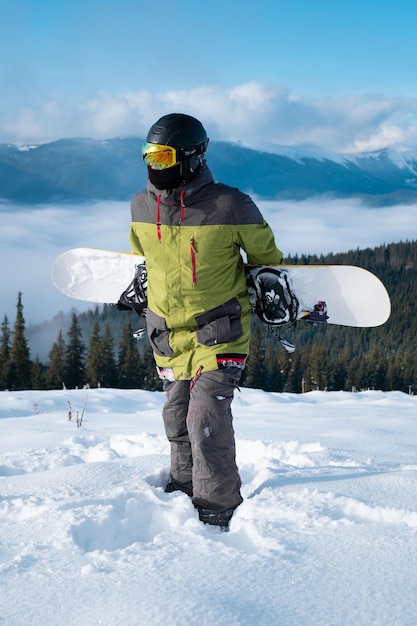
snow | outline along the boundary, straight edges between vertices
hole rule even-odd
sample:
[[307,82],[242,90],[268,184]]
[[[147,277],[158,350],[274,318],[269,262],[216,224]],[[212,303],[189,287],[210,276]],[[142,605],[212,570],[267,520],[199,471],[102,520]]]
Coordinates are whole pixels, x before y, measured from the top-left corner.
[[260,152],[264,152],[274,154],[291,159],[301,164],[305,164],[306,160],[312,159],[320,161],[331,161],[340,164],[345,165],[347,160],[349,160],[349,155],[311,146],[306,146],[298,144],[290,145],[276,144],[268,142],[264,142],[261,144],[249,144],[247,147]]
[[54,625],[209,625],[410,626],[415,624],[417,608],[415,565],[417,557],[417,447],[416,443],[417,397],[395,392],[313,392],[306,394],[274,394],[243,388],[233,403],[238,462],[243,482],[244,503],[237,509],[227,534],[201,524],[189,498],[183,493],[163,493],[169,465],[169,447],[164,435],[161,415],[164,393],[136,390],[92,389],[76,390],[0,392],[0,623],[10,626],[31,624]]

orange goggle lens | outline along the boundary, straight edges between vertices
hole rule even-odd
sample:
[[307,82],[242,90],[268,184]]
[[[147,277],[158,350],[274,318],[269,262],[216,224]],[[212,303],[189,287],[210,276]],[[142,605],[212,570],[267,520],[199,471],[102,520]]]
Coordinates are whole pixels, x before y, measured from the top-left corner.
[[144,142],[142,149],[142,156],[146,165],[159,169],[164,169],[172,166],[177,163],[177,153],[176,149],[170,146]]

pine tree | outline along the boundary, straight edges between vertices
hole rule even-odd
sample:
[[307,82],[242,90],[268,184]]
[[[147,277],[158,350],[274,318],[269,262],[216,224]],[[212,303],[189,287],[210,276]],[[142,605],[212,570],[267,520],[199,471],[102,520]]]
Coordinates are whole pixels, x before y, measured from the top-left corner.
[[387,362],[381,353],[374,347],[365,355],[365,370],[362,376],[362,387],[368,389],[375,389],[386,390],[387,382]]
[[317,344],[314,344],[311,349],[307,371],[304,375],[309,389],[325,389],[327,386],[327,380],[326,353],[322,346]]
[[23,314],[22,295],[19,291],[18,296],[17,313],[14,328],[13,338],[10,353],[11,386],[15,389],[31,389],[31,365],[30,354],[25,335],[25,322]]
[[301,359],[300,351],[296,349],[294,353],[289,357],[289,368],[285,385],[284,390],[288,392],[295,393],[301,393],[303,390],[303,371]]
[[388,365],[387,361],[385,357],[381,351],[375,348],[371,353],[372,357],[370,360],[372,364],[371,381],[370,387],[374,389],[385,391],[387,390],[387,373]]
[[65,360],[65,344],[61,330],[60,330],[56,341],[53,345],[49,354],[49,365],[46,374],[46,385],[48,389],[57,389],[62,388],[64,380]]
[[250,353],[247,362],[247,364],[243,380],[246,387],[268,390],[268,373],[267,366],[265,362],[265,348],[263,343],[262,330],[255,319],[251,337]]
[[31,389],[46,389],[45,369],[40,361],[38,355],[32,363],[31,372]]
[[86,380],[90,387],[98,387],[101,383],[101,340],[99,323],[97,320],[94,324],[89,341],[86,363]]
[[346,348],[339,354],[333,369],[330,370],[328,384],[330,390],[334,391],[349,390],[348,384],[349,384],[348,378],[349,358],[349,352]]
[[152,350],[149,344],[146,344],[140,359],[140,369],[139,373],[141,381],[141,388],[144,389],[153,391],[162,389],[162,383],[157,373],[155,362]]
[[10,389],[11,385],[10,358],[10,353],[11,347],[10,343],[11,339],[11,335],[8,318],[5,314],[5,316],[1,328],[0,353],[0,389]]
[[139,354],[137,348],[137,341],[133,336],[133,328],[130,321],[124,325],[119,346],[118,361],[118,386],[121,388],[142,388],[143,382],[141,375],[141,364]]
[[417,391],[417,365],[415,357],[414,350],[408,350],[404,356],[404,367],[405,375],[404,386],[403,391],[415,394]]
[[118,374],[114,350],[114,343],[111,332],[109,323],[107,322],[105,326],[101,343],[101,356],[100,379],[101,386],[110,388],[117,386]]
[[113,387],[117,386],[117,379],[118,373],[114,353],[114,344],[109,325],[107,322],[104,331],[102,338],[100,332],[99,322],[97,319],[93,327],[89,342],[86,364],[86,378],[89,385],[93,387]]
[[268,391],[276,392],[280,392],[283,390],[284,380],[284,374],[287,363],[289,353],[277,343],[273,344],[266,345],[265,359],[268,373]]
[[68,340],[65,351],[64,382],[67,387],[72,388],[84,386],[85,380],[85,366],[84,359],[85,347],[82,341],[81,335],[81,331],[76,314],[74,312],[72,315],[70,328],[67,334],[68,336]]

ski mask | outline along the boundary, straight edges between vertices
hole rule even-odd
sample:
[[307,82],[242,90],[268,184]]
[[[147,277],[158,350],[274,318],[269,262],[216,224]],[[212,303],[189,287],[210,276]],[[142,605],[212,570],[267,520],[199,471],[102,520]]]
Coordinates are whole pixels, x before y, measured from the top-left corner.
[[178,188],[186,184],[199,173],[204,162],[202,157],[191,157],[180,161],[171,167],[163,169],[155,169],[148,165],[148,176],[151,183],[159,190],[170,190]]
[[183,182],[183,177],[181,173],[181,163],[179,162],[173,166],[165,169],[155,169],[148,165],[148,176],[151,183],[159,190],[169,190],[179,188]]

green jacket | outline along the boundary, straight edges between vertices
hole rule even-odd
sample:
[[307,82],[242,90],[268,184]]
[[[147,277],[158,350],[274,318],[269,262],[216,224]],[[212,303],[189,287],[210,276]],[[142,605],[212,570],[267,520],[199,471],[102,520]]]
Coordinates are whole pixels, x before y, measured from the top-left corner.
[[206,168],[187,185],[171,192],[160,192],[149,182],[146,190],[136,195],[132,200],[130,238],[133,252],[145,256],[148,274],[148,309],[147,318],[148,334],[160,375],[172,379],[190,379],[200,370],[208,371],[244,363],[249,350],[250,332],[250,310],[241,250],[247,254],[247,263],[276,265],[282,262],[282,254],[275,245],[273,234],[250,197],[231,187],[214,182],[210,169]]

